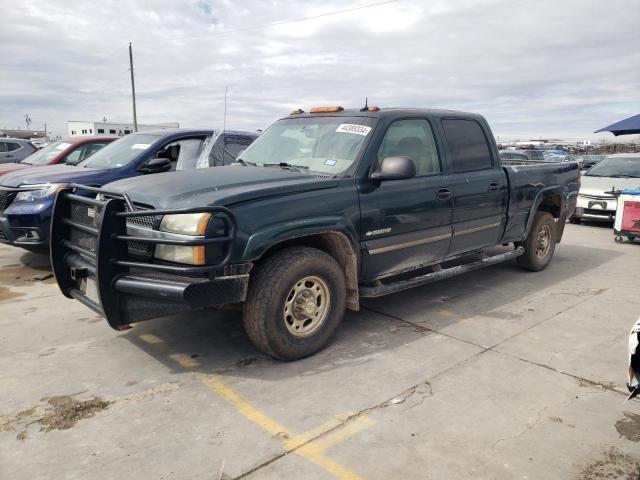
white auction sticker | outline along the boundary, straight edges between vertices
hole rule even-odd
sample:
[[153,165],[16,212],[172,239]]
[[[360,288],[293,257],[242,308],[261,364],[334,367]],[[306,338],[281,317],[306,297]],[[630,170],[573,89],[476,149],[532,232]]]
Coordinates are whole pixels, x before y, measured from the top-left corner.
[[131,146],[131,149],[135,149],[146,150],[148,147],[149,149],[150,144],[135,144]]
[[371,127],[366,126],[362,125],[352,124],[340,124],[336,130],[336,132],[357,134],[360,135],[365,136],[371,131]]
[[72,144],[69,143],[61,143],[55,147],[57,148],[55,149],[59,150],[63,150],[67,148]]

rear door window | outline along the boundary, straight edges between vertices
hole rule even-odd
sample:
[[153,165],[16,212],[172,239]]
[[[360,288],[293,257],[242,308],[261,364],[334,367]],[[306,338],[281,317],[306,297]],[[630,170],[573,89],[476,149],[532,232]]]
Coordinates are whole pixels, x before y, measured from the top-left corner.
[[7,145],[7,151],[13,151],[17,150],[21,148],[21,145],[17,143],[15,143],[9,142]]
[[450,156],[449,160],[452,170],[457,173],[479,170],[490,169],[493,165],[491,153],[487,140],[479,123],[473,120],[463,119],[444,119],[442,124],[449,149]]

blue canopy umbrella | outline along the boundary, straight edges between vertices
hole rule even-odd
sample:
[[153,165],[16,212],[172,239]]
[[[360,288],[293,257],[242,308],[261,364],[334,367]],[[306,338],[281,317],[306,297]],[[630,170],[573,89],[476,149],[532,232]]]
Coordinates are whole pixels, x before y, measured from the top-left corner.
[[600,129],[593,133],[608,131],[612,133],[616,136],[623,135],[640,134],[640,114],[630,117],[608,126]]

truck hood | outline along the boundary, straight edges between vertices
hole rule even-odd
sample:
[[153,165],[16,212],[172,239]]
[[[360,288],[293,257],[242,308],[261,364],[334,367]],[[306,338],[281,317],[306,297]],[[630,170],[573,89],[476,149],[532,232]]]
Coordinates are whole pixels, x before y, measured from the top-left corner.
[[248,167],[234,165],[221,167],[171,172],[116,181],[104,187],[109,190],[127,193],[134,202],[149,205],[159,209],[174,208],[188,208],[215,204],[226,206],[260,198],[335,187],[339,183],[336,179],[320,177],[312,174],[290,171],[277,167]]
[[617,190],[636,188],[640,188],[640,178],[624,178],[602,177],[583,175],[581,178],[581,182],[580,193],[590,195],[602,195],[607,191],[611,191],[613,187]]
[[[26,168],[22,170],[14,171],[0,177],[0,185],[7,187],[18,187],[26,185],[53,183],[72,183],[95,184],[97,179],[104,175],[105,170],[93,169],[63,165],[49,165],[51,166],[34,167]],[[101,185],[101,182],[96,183]]]

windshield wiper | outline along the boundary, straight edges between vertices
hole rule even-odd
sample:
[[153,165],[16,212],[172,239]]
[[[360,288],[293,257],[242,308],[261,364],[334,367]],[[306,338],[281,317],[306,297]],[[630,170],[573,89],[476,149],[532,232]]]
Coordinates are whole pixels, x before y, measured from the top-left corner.
[[309,167],[307,166],[290,164],[286,162],[281,162],[277,163],[264,163],[263,166],[265,167],[274,166],[278,166],[282,168],[288,169],[300,172],[308,171]]
[[256,166],[258,165],[254,162],[252,162],[246,161],[240,158],[236,159],[235,159],[234,163],[238,163],[244,166]]
[[610,178],[636,178],[630,175],[625,174],[622,174],[618,175],[611,175]]

